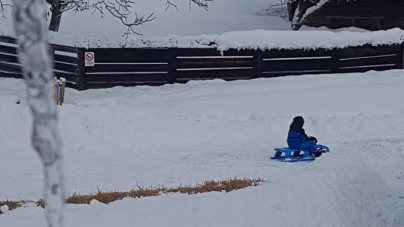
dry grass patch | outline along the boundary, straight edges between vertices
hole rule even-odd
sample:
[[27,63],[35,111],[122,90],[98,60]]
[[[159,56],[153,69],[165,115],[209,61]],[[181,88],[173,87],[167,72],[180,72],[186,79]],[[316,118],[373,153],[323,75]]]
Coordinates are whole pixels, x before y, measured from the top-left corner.
[[[7,206],[9,210],[13,210],[29,202],[27,201],[11,201],[8,200],[4,201],[0,201],[0,207],[7,205],[5,206]],[[1,214],[1,210],[0,212]]]
[[104,192],[98,189],[97,193],[89,195],[82,195],[76,194],[76,193],[71,196],[67,198],[66,203],[71,204],[88,204],[94,199],[102,203],[106,204],[119,200],[126,198],[138,198],[143,197],[156,196],[160,194],[161,192],[165,190],[165,188],[152,188],[148,189],[142,188],[138,187],[140,188],[133,190],[120,192],[122,191]]
[[210,192],[217,191],[224,191],[229,192],[235,190],[237,190],[251,186],[256,186],[261,182],[263,182],[263,180],[259,178],[257,179],[252,179],[244,178],[242,179],[235,178],[226,180],[218,181],[212,181],[214,180],[206,181],[202,184],[198,184],[195,186],[189,186],[181,187],[183,186],[168,189],[164,192],[169,193],[174,193],[193,194]]
[[[75,193],[66,199],[66,204],[90,204],[91,200],[96,200],[102,203],[106,204],[126,198],[135,198],[155,196],[166,193],[171,193],[194,194],[212,192],[216,191],[221,192],[223,191],[228,192],[241,189],[252,186],[256,186],[265,181],[260,178],[248,179],[250,178],[230,178],[228,179],[219,181],[209,180],[200,184],[168,188],[162,186],[147,188],[139,187],[130,191],[116,191],[104,192],[98,189],[96,193],[88,195],[80,195]],[[28,203],[34,203],[38,206],[44,208],[45,204],[43,199],[36,202],[30,201],[0,201],[0,207],[5,205],[9,206],[9,210],[13,210]]]

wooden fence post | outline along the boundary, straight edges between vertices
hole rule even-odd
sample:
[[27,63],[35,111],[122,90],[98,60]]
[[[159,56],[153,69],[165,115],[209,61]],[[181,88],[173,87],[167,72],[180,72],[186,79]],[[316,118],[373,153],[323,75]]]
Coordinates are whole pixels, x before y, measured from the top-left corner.
[[64,101],[66,82],[65,78],[63,78],[57,79],[55,76],[54,80],[55,79],[56,98],[56,104],[58,105],[62,105]]
[[175,83],[177,80],[177,56],[176,49],[174,48],[169,49],[170,52],[168,62],[169,69],[168,70],[168,83]]
[[332,63],[332,67],[331,72],[334,73],[338,73],[339,65],[339,52],[338,48],[335,48],[331,50]]
[[262,63],[262,58],[263,52],[260,50],[258,50],[254,53],[253,58],[254,63],[253,67],[255,75],[254,74],[253,78],[258,78],[262,77],[262,66],[261,61]]
[[64,103],[64,99],[65,93],[66,82],[65,78],[60,78],[62,79],[60,87],[59,98],[60,105],[62,105]]
[[397,65],[398,63],[397,68],[400,69],[404,69],[404,41],[403,44],[402,42],[400,46],[399,44],[398,57],[398,61]]

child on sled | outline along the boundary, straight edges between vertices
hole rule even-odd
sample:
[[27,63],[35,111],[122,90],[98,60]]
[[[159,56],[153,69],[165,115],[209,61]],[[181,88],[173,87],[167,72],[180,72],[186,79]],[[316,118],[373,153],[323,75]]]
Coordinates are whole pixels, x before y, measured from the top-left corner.
[[288,134],[287,141],[289,148],[296,149],[306,149],[310,151],[310,155],[317,157],[321,156],[321,154],[325,152],[325,151],[321,149],[317,149],[317,139],[314,137],[310,136],[310,137],[306,135],[304,128],[303,130],[304,121],[303,117],[299,116],[296,116],[290,126]]

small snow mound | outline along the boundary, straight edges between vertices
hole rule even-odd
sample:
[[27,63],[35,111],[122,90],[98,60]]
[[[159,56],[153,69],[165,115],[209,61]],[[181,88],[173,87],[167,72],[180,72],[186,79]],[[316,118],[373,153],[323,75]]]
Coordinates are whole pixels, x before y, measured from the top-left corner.
[[1,214],[2,213],[6,213],[9,209],[10,208],[6,205],[4,205],[0,207]]
[[93,199],[91,200],[89,205],[94,206],[101,206],[105,205],[105,204],[95,199]]

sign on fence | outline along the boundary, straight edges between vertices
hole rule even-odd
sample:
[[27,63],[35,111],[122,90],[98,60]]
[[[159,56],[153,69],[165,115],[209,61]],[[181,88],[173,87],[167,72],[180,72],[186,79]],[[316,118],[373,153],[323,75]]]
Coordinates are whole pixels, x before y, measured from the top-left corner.
[[95,61],[94,59],[95,57],[94,52],[85,52],[85,66],[93,66],[95,65]]

